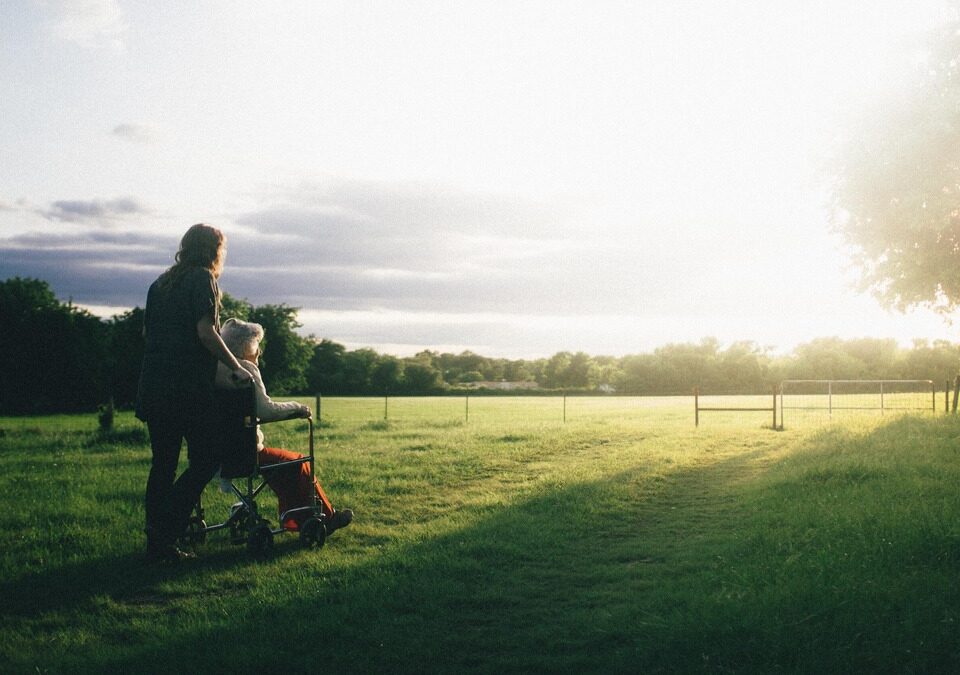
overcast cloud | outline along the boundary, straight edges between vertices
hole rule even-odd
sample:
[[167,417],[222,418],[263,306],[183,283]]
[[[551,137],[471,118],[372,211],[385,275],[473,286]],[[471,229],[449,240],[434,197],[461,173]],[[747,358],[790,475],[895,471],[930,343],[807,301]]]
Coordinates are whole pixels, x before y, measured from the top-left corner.
[[144,214],[149,211],[135,199],[130,197],[108,200],[93,199],[89,200],[59,200],[52,203],[49,208],[40,211],[41,215],[49,220],[68,222],[94,222],[102,224],[121,218],[137,214]]
[[453,191],[437,186],[364,182],[334,182],[286,193],[286,204],[239,215],[234,222],[250,230],[236,235],[230,243],[230,282],[245,295],[261,297],[296,297],[303,306],[363,310],[403,307],[413,311],[524,313],[534,306],[539,313],[575,315],[637,311],[638,303],[665,311],[674,299],[657,294],[663,265],[641,259],[621,244],[597,238],[594,228],[577,223],[577,215],[518,199]]
[[[237,214],[218,224],[228,234],[228,263],[222,284],[226,291],[257,303],[279,303],[354,311],[404,308],[416,311],[455,312],[527,312],[532,302],[544,312],[579,314],[624,308],[642,272],[623,273],[635,262],[539,205],[487,195],[475,195],[422,185],[338,182],[331,185],[306,187],[285,193],[283,204]],[[56,281],[58,293],[92,304],[138,304],[149,275],[171,263],[177,240],[170,225],[163,230],[139,224],[135,217],[150,213],[136,197],[109,200],[58,200],[39,212],[46,220],[74,224],[73,232],[42,230],[0,240],[0,261],[8,274],[31,274]],[[109,298],[102,297],[104,286],[110,286]],[[111,283],[100,279],[108,271]]]

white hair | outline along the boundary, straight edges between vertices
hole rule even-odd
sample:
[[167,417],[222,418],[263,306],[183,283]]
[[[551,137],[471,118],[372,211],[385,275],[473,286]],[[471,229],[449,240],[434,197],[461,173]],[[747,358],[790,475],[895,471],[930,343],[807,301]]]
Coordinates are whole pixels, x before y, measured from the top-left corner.
[[255,350],[264,336],[264,329],[260,324],[229,318],[221,327],[221,337],[227,347],[238,359],[244,357],[247,352]]

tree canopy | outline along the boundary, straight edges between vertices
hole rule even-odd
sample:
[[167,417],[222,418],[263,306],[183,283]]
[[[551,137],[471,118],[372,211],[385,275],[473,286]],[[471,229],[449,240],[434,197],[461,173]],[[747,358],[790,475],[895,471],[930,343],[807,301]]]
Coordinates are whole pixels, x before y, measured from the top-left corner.
[[[909,349],[900,348],[894,340],[821,338],[799,346],[790,354],[776,356],[749,340],[725,346],[712,337],[696,343],[667,344],[649,353],[615,357],[561,351],[548,358],[510,360],[486,357],[467,350],[457,354],[425,350],[405,359],[366,348],[350,349],[331,340],[298,334],[297,309],[282,304],[258,306],[224,295],[222,315],[263,323],[266,332],[262,369],[268,390],[275,395],[371,395],[434,394],[463,391],[465,387],[503,381],[535,383],[540,390],[594,392],[609,386],[624,394],[653,395],[689,394],[695,385],[706,393],[761,393],[785,379],[931,379],[940,384],[956,375],[960,346],[944,341],[918,341]],[[0,369],[4,385],[0,390],[0,414],[14,414],[92,410],[112,398],[119,407],[130,407],[135,398],[143,349],[143,312],[139,307],[104,321],[55,297],[46,281],[15,278],[0,282]]]
[[0,388],[0,411],[13,414],[36,413],[54,410],[71,411],[106,402],[110,394],[110,377],[119,355],[111,350],[109,327],[90,313],[59,302],[46,282],[34,279],[12,278],[0,284],[0,368],[3,384]]
[[855,250],[855,259],[862,272],[863,287],[872,291],[884,305],[902,310],[915,305],[929,306],[943,312],[953,311],[960,303],[960,44],[959,23],[952,23],[931,35],[926,67],[909,90],[865,110],[839,143],[832,189],[835,224]]

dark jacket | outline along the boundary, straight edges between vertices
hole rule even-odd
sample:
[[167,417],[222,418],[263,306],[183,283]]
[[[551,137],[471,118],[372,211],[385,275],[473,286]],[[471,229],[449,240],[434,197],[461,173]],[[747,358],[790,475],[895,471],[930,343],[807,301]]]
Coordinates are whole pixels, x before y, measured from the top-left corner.
[[219,288],[213,274],[207,269],[196,267],[188,270],[174,282],[167,282],[162,275],[149,288],[144,316],[145,350],[138,389],[136,416],[143,421],[171,416],[185,417],[206,415],[212,404],[213,383],[216,375],[217,359],[202,345],[197,332],[197,324],[203,316],[211,315],[215,327],[219,330]]

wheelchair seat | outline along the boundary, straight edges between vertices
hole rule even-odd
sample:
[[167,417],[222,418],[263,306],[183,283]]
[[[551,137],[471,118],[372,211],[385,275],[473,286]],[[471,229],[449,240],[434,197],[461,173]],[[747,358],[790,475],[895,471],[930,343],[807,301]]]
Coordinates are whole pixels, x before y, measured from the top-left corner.
[[245,478],[255,475],[258,469],[257,462],[257,424],[255,391],[252,386],[235,389],[219,389],[214,392],[214,411],[216,423],[216,444],[222,464],[221,469],[221,476],[228,479]]

